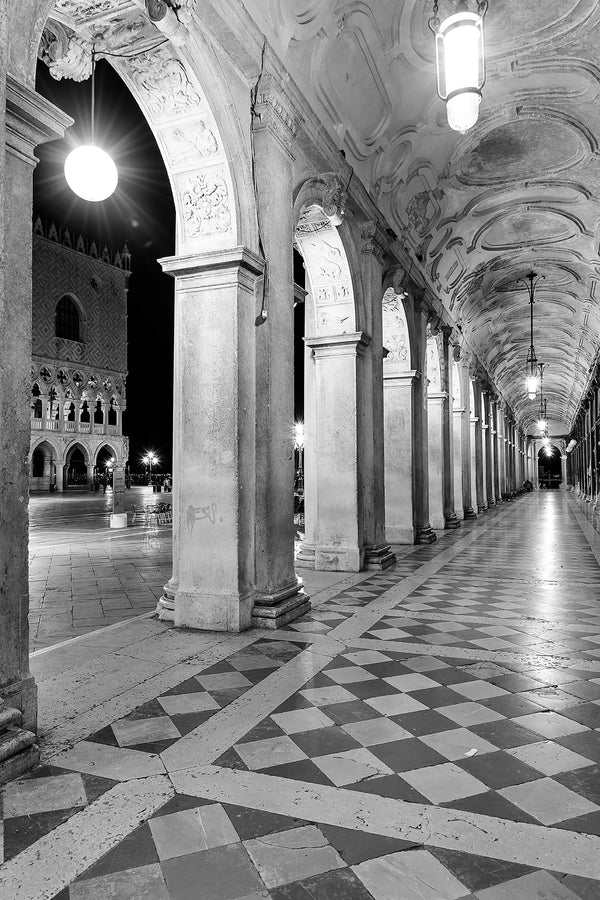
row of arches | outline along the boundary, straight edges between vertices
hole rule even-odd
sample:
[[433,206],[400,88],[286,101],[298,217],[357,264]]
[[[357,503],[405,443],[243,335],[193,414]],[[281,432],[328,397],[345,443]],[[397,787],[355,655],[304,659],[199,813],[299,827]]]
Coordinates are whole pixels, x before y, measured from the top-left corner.
[[31,401],[32,420],[36,421],[47,420],[88,424],[92,423],[100,425],[107,424],[114,427],[118,427],[120,422],[121,408],[119,401],[115,395],[108,397],[98,392],[92,393],[86,390],[77,392],[70,389],[60,390],[52,384],[43,391],[36,381],[31,390],[32,403]]
[[91,448],[82,443],[74,441],[63,448],[51,439],[43,438],[33,444],[29,458],[30,491],[35,492],[54,490],[59,492],[73,486],[90,488],[97,473],[104,474],[108,467],[124,465],[124,461],[118,447],[105,443],[95,448]]

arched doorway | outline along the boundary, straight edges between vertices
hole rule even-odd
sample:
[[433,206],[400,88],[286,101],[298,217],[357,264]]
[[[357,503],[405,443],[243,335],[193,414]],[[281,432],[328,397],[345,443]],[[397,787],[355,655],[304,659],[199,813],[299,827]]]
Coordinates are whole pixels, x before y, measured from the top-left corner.
[[540,489],[559,489],[562,483],[562,466],[561,453],[558,447],[549,443],[540,448],[538,455],[538,481]]
[[49,440],[41,440],[31,449],[29,465],[29,489],[31,493],[46,491],[54,491],[57,486],[57,464],[61,465],[57,448]]
[[88,468],[84,453],[81,447],[76,446],[70,451],[66,465],[66,476],[65,487],[69,488],[74,487],[87,487],[87,472]]
[[365,550],[358,478],[360,448],[360,391],[358,386],[368,341],[357,329],[354,290],[347,254],[338,228],[341,218],[324,211],[324,193],[334,187],[325,179],[312,179],[304,184],[296,201],[297,217],[295,244],[304,261],[306,271],[305,338],[304,458],[305,538],[300,563],[320,570],[359,571],[364,566]]

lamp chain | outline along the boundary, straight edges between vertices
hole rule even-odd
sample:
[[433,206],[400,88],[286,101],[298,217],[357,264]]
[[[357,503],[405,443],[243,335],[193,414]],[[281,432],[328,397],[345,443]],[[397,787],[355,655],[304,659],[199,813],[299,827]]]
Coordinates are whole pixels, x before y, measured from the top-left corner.
[[95,43],[92,48],[91,58],[92,62],[91,75],[91,143],[95,144],[95,60],[96,56]]
[[481,17],[483,19],[488,10],[488,0],[478,0],[478,13]]
[[440,26],[439,11],[439,7],[438,0],[434,0],[433,5],[433,13],[432,17],[428,21],[428,25],[432,32],[436,35],[439,30]]

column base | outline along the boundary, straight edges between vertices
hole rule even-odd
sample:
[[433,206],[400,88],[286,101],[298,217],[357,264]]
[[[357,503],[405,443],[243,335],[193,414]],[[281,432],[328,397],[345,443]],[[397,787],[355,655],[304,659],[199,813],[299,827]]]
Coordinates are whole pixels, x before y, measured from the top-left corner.
[[468,507],[464,509],[464,516],[465,520],[468,519],[475,519],[477,518],[477,514],[473,508],[472,507]]
[[494,499],[492,499],[488,501],[488,509],[495,508],[496,506],[496,500]]
[[0,698],[0,784],[4,784],[22,774],[39,762],[40,754],[36,741],[36,735],[31,731],[21,727],[22,715],[19,709],[7,705]]
[[175,589],[170,580],[163,588],[163,594],[158,601],[157,605],[156,612],[160,621],[174,622],[175,618]]
[[19,682],[14,682],[2,688],[2,695],[0,699],[0,714],[3,707],[11,707],[17,709],[21,714],[20,722],[23,728],[33,732],[37,732],[37,687],[33,675],[29,675]]
[[315,547],[315,570],[324,571],[341,571],[358,572],[363,570],[364,566],[365,550],[359,547],[337,547],[333,548],[321,547]]
[[445,517],[444,529],[451,530],[455,529],[460,528],[460,521],[455,512],[450,515]]
[[307,545],[303,543],[302,547],[295,559],[295,564],[296,568],[315,569],[315,549],[314,545]]
[[430,524],[416,530],[415,540],[415,544],[431,544],[437,541],[437,536]]
[[487,504],[478,504],[477,508],[478,512],[479,513],[487,511]]
[[294,582],[277,592],[269,594],[256,594],[252,611],[251,623],[253,627],[276,629],[280,628],[307,612],[311,609],[310,598],[304,593],[302,579],[296,578]]
[[174,623],[176,627],[182,627],[204,631],[215,631],[240,632],[248,629],[251,625],[253,599],[250,593],[245,595],[235,594],[210,594],[198,591],[178,590],[176,594]]
[[396,564],[396,557],[388,544],[372,547],[365,548],[365,568],[368,570],[385,570]]

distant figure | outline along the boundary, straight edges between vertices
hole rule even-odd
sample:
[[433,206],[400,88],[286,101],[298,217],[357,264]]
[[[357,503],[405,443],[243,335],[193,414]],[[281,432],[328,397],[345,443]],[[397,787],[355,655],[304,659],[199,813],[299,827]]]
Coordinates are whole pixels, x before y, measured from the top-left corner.
[[106,492],[107,484],[107,480],[106,476],[103,476],[102,480],[103,490],[104,495]]

